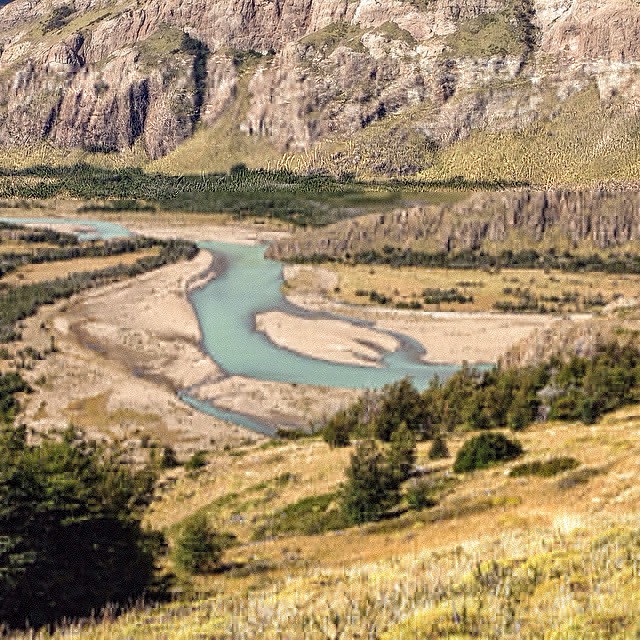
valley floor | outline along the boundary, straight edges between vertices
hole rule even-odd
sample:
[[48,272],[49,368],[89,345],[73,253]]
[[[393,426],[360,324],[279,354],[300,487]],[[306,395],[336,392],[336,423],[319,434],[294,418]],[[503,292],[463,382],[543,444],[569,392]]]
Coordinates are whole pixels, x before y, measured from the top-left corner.
[[[272,425],[305,428],[353,401],[356,391],[297,385],[226,376],[201,349],[198,322],[187,298],[188,290],[212,276],[210,253],[203,252],[191,263],[174,265],[127,282],[79,295],[73,302],[44,310],[28,323],[27,343],[35,344],[46,339],[41,323],[54,330],[60,351],[35,367],[32,378],[46,378],[46,384],[38,385],[27,406],[27,417],[37,425],[65,424],[69,421],[112,435],[160,440],[186,451],[215,447],[257,435],[194,411],[177,400],[175,393],[187,389],[196,398],[214,403],[219,408],[243,413]],[[377,367],[383,354],[397,346],[397,338],[376,328],[414,338],[425,349],[424,361],[436,363],[494,363],[507,349],[538,329],[548,328],[555,318],[549,315],[484,313],[439,313],[392,310],[380,307],[346,305],[330,301],[325,294],[336,276],[321,267],[284,267],[287,283],[302,275],[308,286],[283,289],[290,301],[310,310],[330,311],[364,320],[373,326],[356,327],[338,319],[307,319],[276,311],[257,316],[257,327],[278,345],[316,358]],[[164,214],[130,213],[95,217],[125,223],[131,230],[161,238],[176,237],[199,241],[212,240],[246,243],[266,242],[287,232],[283,229],[236,223],[222,218],[223,224],[212,221],[211,216]],[[43,215],[72,215],[67,205],[43,211]]]

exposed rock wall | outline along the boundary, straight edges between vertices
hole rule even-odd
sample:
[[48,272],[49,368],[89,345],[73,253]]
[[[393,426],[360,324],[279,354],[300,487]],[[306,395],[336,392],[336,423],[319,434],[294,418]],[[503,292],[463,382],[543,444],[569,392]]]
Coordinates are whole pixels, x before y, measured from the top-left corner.
[[[164,155],[191,136],[199,119],[210,126],[223,116],[237,95],[239,76],[248,76],[248,101],[234,126],[237,135],[262,137],[283,151],[307,151],[319,142],[346,138],[378,121],[392,118],[403,127],[420,132],[439,146],[450,144],[478,128],[519,129],[538,117],[540,103],[551,94],[559,103],[591,82],[597,83],[603,101],[624,93],[633,109],[640,92],[640,80],[635,72],[640,58],[640,6],[633,0],[398,0],[273,0],[262,2],[243,0],[66,0],[15,0],[0,10],[0,146],[47,140],[56,145],[110,151],[141,144],[152,159]],[[194,54],[180,45],[184,32],[208,46],[205,77],[195,78]]]
[[640,194],[630,191],[554,191],[509,191],[500,193],[476,194],[457,204],[444,206],[409,207],[384,214],[369,215],[337,223],[326,228],[309,231],[298,231],[290,237],[280,240],[269,249],[270,255],[278,259],[317,254],[339,257],[385,246],[440,252],[452,252],[485,247],[489,243],[504,243],[525,238],[528,245],[540,243],[552,236],[556,245],[578,246],[587,243],[595,249],[604,249],[621,246],[640,239]]

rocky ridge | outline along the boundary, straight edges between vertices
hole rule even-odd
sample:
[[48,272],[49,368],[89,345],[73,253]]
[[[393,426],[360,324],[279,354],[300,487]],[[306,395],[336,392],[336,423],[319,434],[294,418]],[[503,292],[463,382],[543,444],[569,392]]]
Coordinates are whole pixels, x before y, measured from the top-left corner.
[[595,251],[622,247],[640,238],[640,195],[633,191],[577,191],[547,190],[543,191],[510,191],[491,193],[476,193],[458,203],[449,205],[411,206],[383,214],[372,214],[342,221],[328,227],[311,231],[299,230],[291,236],[280,240],[270,247],[268,254],[277,259],[288,259],[298,256],[310,257],[316,254],[337,258],[386,247],[440,253],[485,249],[494,244],[500,248],[553,247],[558,250],[586,247]]
[[[14,0],[0,9],[0,144],[5,147],[46,142],[64,149],[110,152],[139,147],[149,159],[165,156],[200,129],[215,126],[238,100],[242,103],[231,127],[235,135],[264,141],[282,154],[309,153],[324,144],[330,155],[308,156],[309,166],[321,166],[329,156],[334,166],[353,169],[354,163],[340,163],[346,148],[331,151],[331,144],[348,144],[368,128],[375,132],[370,146],[378,147],[375,157],[359,159],[376,174],[411,174],[429,163],[430,154],[481,129],[500,131],[523,128],[585,88],[595,86],[603,104],[624,97],[625,108],[634,113],[640,93],[640,5],[631,0],[268,0],[263,2],[176,0]],[[399,139],[401,149],[388,149]]]

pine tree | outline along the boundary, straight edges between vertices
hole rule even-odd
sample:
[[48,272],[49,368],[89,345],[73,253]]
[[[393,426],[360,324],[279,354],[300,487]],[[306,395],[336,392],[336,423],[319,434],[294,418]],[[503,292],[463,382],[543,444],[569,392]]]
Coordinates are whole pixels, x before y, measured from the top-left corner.
[[399,484],[408,479],[415,464],[416,458],[416,440],[415,436],[408,428],[406,423],[402,422],[399,427],[395,430],[391,436],[390,447],[387,454],[387,464],[389,465],[390,471],[395,477]]
[[351,462],[346,471],[347,479],[342,488],[341,496],[342,508],[347,519],[354,524],[361,524],[369,521],[378,520],[388,509],[399,501],[399,496],[397,479],[391,471],[385,456],[373,440],[367,440],[359,443],[351,457]]
[[447,440],[439,432],[434,438],[431,445],[428,455],[430,459],[435,460],[441,459],[449,457],[449,452],[446,441]]

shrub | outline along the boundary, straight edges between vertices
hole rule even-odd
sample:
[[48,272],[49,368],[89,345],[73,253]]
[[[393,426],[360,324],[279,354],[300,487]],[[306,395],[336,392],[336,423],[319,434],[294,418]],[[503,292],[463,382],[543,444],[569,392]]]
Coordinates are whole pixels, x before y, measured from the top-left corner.
[[469,439],[458,452],[454,465],[454,472],[461,473],[486,468],[499,462],[513,459],[522,454],[522,447],[517,441],[513,441],[496,432],[487,432]]
[[395,477],[399,484],[408,479],[414,467],[416,458],[416,439],[414,433],[409,430],[404,422],[392,433],[390,446],[386,456],[390,471]]
[[398,483],[397,479],[390,469],[384,455],[374,441],[368,440],[359,443],[351,457],[351,462],[346,471],[347,479],[342,488],[341,502],[343,515],[351,524],[359,524],[380,519],[385,512],[399,501]]
[[9,427],[0,432],[0,620],[10,626],[51,624],[65,617],[85,616],[111,602],[124,604],[142,595],[152,582],[154,574],[153,552],[158,550],[160,537],[144,533],[141,525],[143,509],[151,500],[154,476],[148,469],[133,471],[95,445],[83,442],[70,430],[61,441],[46,440],[33,447],[26,442],[26,427]]
[[62,29],[69,22],[69,18],[75,13],[74,7],[70,5],[63,5],[55,8],[52,13],[42,27],[43,35],[51,31]]
[[512,477],[518,477],[534,475],[544,477],[551,477],[560,473],[574,469],[579,466],[579,462],[575,458],[569,457],[558,457],[543,461],[534,461],[529,463],[525,463],[514,466],[508,474]]
[[437,502],[433,495],[433,483],[424,480],[420,480],[410,485],[407,490],[406,495],[407,503],[410,509],[416,510],[416,511],[435,506]]
[[192,472],[199,470],[205,466],[206,466],[207,462],[206,451],[200,450],[195,452],[185,465],[185,470]]
[[434,438],[431,445],[430,449],[428,453],[429,459],[434,460],[441,459],[449,457],[449,451],[447,445],[446,440],[441,434],[437,434]]
[[224,548],[221,538],[211,529],[205,514],[199,512],[187,520],[177,538],[174,553],[174,560],[177,567],[190,574],[205,574],[211,572],[217,564]]
[[358,422],[357,416],[354,411],[343,410],[336,413],[333,417],[329,419],[322,431],[322,435],[324,439],[332,448],[345,447],[349,446],[351,442],[351,434],[357,426]]
[[171,446],[167,446],[163,448],[160,460],[160,469],[171,469],[177,467],[179,464],[176,455],[175,449]]

